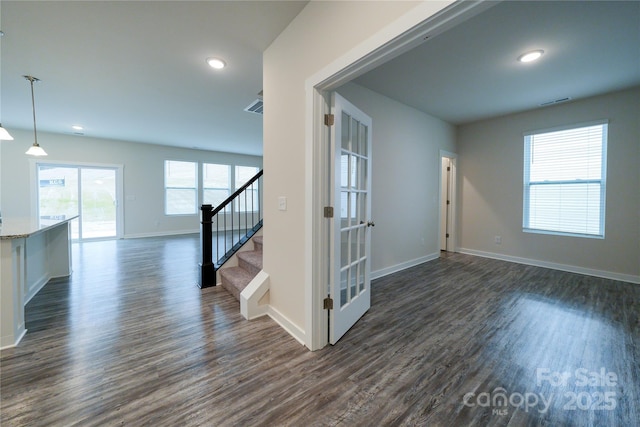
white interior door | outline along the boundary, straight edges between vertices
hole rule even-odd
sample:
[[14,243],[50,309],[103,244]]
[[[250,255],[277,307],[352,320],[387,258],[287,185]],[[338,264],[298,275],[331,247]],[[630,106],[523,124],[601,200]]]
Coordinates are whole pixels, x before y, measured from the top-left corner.
[[333,309],[329,312],[330,320],[329,342],[333,345],[345,334],[370,307],[370,235],[373,224],[371,217],[371,118],[366,115],[338,94],[332,93],[332,113],[334,117],[334,126],[332,126],[332,148],[333,168],[332,181],[334,212],[332,224],[332,251],[329,295],[333,302]]

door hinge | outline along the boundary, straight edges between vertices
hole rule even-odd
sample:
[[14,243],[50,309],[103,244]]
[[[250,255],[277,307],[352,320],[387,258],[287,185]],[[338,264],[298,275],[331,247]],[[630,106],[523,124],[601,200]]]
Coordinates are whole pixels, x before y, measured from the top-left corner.
[[334,214],[334,210],[332,206],[328,206],[324,207],[324,217],[327,218],[333,218]]
[[323,300],[323,309],[332,310],[333,310],[333,299],[328,297]]
[[450,237],[448,232],[447,234],[446,232],[446,238],[449,238]]
[[330,126],[334,125],[334,115],[332,114],[325,114],[324,119],[324,123],[326,126]]
[[447,200],[446,203],[448,206],[450,204],[450,200]]
[[451,169],[449,165],[447,168],[447,171],[450,171]]

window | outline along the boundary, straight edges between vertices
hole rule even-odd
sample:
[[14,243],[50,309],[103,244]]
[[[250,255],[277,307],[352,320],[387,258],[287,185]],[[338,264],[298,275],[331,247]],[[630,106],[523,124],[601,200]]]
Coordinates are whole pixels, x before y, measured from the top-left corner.
[[[257,186],[249,187],[247,188],[245,197],[240,197],[238,209],[239,212],[257,211],[259,204]],[[235,190],[239,189],[259,172],[259,167],[239,166],[235,166]]]
[[210,204],[214,207],[218,206],[230,196],[231,180],[230,165],[203,163],[203,204]]
[[528,134],[524,135],[524,198],[523,229],[527,232],[536,232],[552,234],[562,234],[586,237],[604,237],[604,221],[607,131],[608,126],[606,121],[577,127]]
[[167,160],[165,163],[165,215],[179,215],[196,214],[197,210],[197,172],[198,164],[195,162],[188,162]]

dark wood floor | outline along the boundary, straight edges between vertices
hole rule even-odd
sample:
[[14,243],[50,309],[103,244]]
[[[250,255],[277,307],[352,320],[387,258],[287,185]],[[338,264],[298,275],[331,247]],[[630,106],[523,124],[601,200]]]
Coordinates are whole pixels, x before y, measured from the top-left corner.
[[203,425],[208,426],[333,426],[408,425],[412,426],[523,425],[631,426],[640,424],[640,286],[457,254],[451,255],[373,282],[371,309],[336,346],[310,353],[267,317],[249,322],[240,317],[238,303],[222,288],[197,289],[198,237],[189,236],[74,244],[74,272],[70,279],[50,282],[26,307],[28,334],[17,348],[2,351],[0,362],[1,426]]

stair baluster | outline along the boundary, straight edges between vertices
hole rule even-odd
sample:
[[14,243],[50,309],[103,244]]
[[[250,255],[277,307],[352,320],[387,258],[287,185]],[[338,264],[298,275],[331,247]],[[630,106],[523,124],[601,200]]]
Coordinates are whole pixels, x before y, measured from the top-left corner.
[[[227,261],[261,228],[263,223],[262,210],[262,184],[263,170],[260,170],[257,174],[219,205],[214,208],[210,205],[201,205],[201,235],[202,257],[199,287],[204,288],[216,285],[216,271]],[[213,244],[214,238],[216,243],[214,253]],[[213,232],[213,223],[215,223],[215,236]]]

